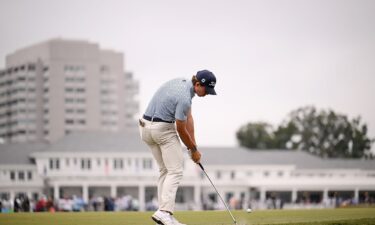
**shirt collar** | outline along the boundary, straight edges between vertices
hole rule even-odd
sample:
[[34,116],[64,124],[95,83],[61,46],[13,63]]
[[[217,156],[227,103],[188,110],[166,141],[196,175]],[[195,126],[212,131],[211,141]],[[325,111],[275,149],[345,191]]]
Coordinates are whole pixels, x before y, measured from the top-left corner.
[[190,81],[189,84],[189,86],[191,97],[192,98],[195,96],[194,87],[193,83]]

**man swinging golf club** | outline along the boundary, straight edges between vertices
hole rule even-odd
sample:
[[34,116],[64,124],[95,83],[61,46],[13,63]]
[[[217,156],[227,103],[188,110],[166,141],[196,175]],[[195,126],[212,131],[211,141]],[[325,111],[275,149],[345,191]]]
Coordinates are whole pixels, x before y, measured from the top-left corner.
[[179,78],[168,81],[159,88],[151,100],[143,116],[139,121],[141,138],[149,147],[159,167],[158,194],[159,209],[152,215],[152,219],[159,224],[166,225],[185,225],[178,222],[173,215],[174,210],[176,193],[183,174],[183,152],[179,137],[187,148],[191,151],[191,158],[195,163],[199,163],[201,155],[197,148],[194,133],[194,123],[191,110],[192,98],[196,95],[203,97],[209,94],[216,95],[215,88],[216,82],[216,78],[214,74],[206,69],[198,72],[190,80]]

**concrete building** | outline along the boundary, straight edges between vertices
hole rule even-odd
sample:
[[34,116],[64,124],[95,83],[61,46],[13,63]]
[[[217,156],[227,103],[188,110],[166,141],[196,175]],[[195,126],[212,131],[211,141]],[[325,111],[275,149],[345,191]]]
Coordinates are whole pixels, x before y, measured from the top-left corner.
[[[29,144],[10,144],[0,145],[0,196],[4,199],[12,199],[21,193],[35,199],[46,193],[58,199],[74,196],[80,196],[87,202],[99,196],[115,197],[117,198],[128,195],[138,200],[140,210],[147,210],[147,204],[155,198],[158,173],[157,165],[147,147],[141,141],[137,133],[74,132],[52,144],[39,143]],[[305,152],[287,151],[269,151],[249,150],[237,147],[231,148],[211,148],[201,148],[203,154],[202,163],[223,198],[233,207],[271,208],[282,205],[286,208],[299,207],[333,207],[336,203],[344,204],[365,202],[375,198],[375,163],[371,160],[345,159],[324,159],[313,156]],[[210,183],[195,164],[185,154],[184,169],[184,177],[177,194],[177,202],[176,206],[178,210],[195,209],[215,209],[223,207]],[[236,204],[232,204],[231,199],[237,199]]]
[[138,112],[139,104],[136,99],[138,92],[138,83],[133,77],[131,73],[125,72],[123,54],[112,50],[101,49],[98,44],[85,41],[55,39],[18,50],[6,56],[6,68],[0,71],[0,137],[7,142],[54,141],[73,131],[92,130],[119,131],[136,127],[135,116]]

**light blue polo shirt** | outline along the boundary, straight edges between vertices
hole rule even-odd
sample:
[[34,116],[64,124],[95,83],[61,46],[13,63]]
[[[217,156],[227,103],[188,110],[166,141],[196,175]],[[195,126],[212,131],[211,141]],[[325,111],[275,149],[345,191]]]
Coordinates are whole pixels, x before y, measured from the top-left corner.
[[145,112],[145,115],[151,117],[156,117],[168,121],[182,120],[183,121],[187,119],[187,114],[191,107],[192,103],[192,99],[195,95],[193,87],[192,81],[187,79],[182,78],[178,78],[169,81],[162,85],[157,91],[154,95],[149,104]]

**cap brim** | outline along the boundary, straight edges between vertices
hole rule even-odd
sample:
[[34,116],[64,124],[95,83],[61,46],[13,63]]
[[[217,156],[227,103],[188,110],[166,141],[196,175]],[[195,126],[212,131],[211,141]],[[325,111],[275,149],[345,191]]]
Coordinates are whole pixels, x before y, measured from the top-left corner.
[[210,87],[206,86],[206,94],[213,95],[217,95],[215,89]]

